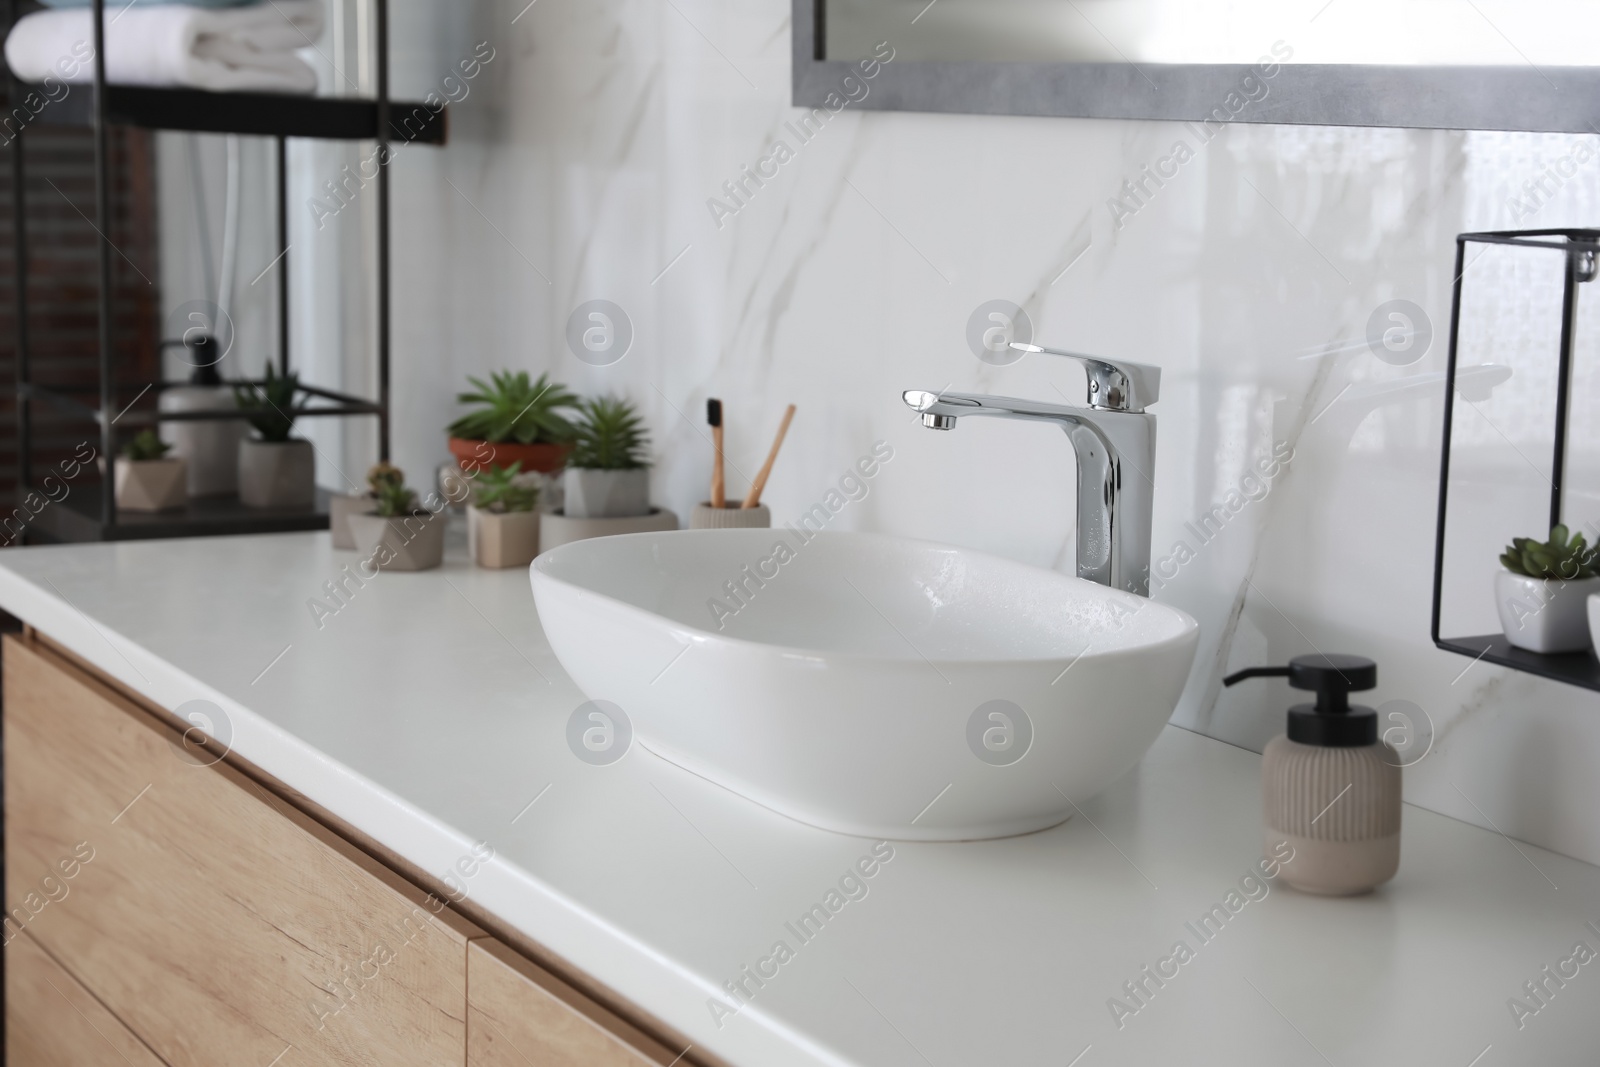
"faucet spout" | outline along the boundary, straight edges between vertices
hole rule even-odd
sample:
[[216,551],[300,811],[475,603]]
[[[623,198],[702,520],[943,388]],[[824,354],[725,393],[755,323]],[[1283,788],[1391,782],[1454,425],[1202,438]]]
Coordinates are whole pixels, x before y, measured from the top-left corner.
[[924,426],[947,431],[966,416],[985,416],[1055,424],[1065,432],[1074,447],[1077,463],[1077,514],[1076,547],[1078,576],[1105,585],[1148,596],[1154,486],[1151,477],[1154,468],[1156,417],[1148,412],[1091,407],[1084,408],[989,395],[909,390],[903,394],[904,403],[921,413]]

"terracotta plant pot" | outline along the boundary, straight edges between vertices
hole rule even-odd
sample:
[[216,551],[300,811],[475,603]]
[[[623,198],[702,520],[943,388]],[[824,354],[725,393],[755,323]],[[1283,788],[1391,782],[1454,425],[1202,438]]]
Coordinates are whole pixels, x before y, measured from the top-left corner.
[[468,537],[471,559],[478,566],[491,569],[525,566],[531,562],[539,551],[540,513],[536,511],[498,513],[474,506],[468,509]]
[[309,441],[301,440],[271,442],[251,439],[241,442],[239,449],[239,497],[246,506],[260,508],[310,508],[315,500],[315,453]]
[[329,499],[329,524],[332,547],[341,550],[353,550],[358,547],[348,521],[351,516],[372,512],[375,507],[375,497],[370,493],[358,494],[338,494]]
[[492,443],[484,441],[450,437],[449,448],[463,470],[474,474],[479,468],[498,467],[509,467],[512,463],[521,461],[521,471],[556,472],[563,467],[570,447],[566,445],[546,444]]
[[563,511],[567,516],[575,519],[636,517],[649,514],[649,468],[617,470],[567,468],[563,475],[564,493]]
[[372,512],[348,516],[348,522],[359,551],[377,570],[418,571],[436,568],[442,564],[446,516],[418,509],[409,516],[385,517]]
[[133,511],[163,511],[183,508],[187,501],[187,483],[186,462],[181,459],[131,460],[119,458],[115,464],[115,498],[118,509]]

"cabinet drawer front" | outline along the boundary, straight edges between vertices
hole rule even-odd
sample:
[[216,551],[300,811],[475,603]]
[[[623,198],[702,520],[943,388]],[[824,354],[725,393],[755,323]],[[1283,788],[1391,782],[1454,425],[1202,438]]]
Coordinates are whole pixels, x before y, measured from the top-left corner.
[[7,638],[4,677],[7,937],[23,926],[172,1067],[232,1063],[299,1067],[306,1064],[439,1067],[464,1062],[467,927],[422,893],[227,765],[202,766],[181,751],[176,734],[51,652]]
[[472,942],[469,951],[468,1067],[613,1067],[657,1067],[670,1063],[688,1064],[688,1060],[673,1055],[660,1045],[498,942],[486,939]]
[[5,949],[6,1061],[16,1067],[163,1067],[161,1061],[84,988],[23,933],[8,942]]

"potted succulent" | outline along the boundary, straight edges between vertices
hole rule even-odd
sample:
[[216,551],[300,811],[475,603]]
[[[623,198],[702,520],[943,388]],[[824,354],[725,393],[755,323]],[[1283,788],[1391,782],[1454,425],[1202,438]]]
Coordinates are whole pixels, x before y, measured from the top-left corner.
[[375,509],[369,513],[350,515],[347,520],[354,539],[363,556],[378,570],[417,571],[435,568],[442,564],[446,518],[442,512],[436,513],[420,506],[415,492],[404,485],[403,475],[397,472],[375,484]]
[[632,403],[613,397],[600,397],[579,403],[571,453],[563,478],[564,493],[563,514],[571,518],[613,518],[645,515],[650,512],[649,492],[648,435]]
[[348,522],[350,516],[373,511],[380,491],[385,484],[403,485],[404,477],[402,470],[386,462],[380,462],[369,469],[367,479],[369,488],[367,492],[333,495],[329,501],[330,530],[332,545],[335,549],[351,550],[358,548]]
[[133,511],[159,511],[183,508],[187,499],[186,463],[180,458],[164,458],[172,446],[162,441],[153,429],[145,429],[123,447],[120,460],[115,464],[115,500],[118,508]]
[[527,372],[504,372],[492,373],[489,384],[477,378],[468,378],[477,391],[458,394],[458,402],[477,406],[449,425],[449,448],[463,470],[472,473],[484,468],[506,467],[519,462],[523,471],[558,472],[565,460],[574,428],[561,413],[577,405],[577,397],[544,373],[531,382]]
[[1586,601],[1590,594],[1600,592],[1600,548],[1587,546],[1582,533],[1570,533],[1563,524],[1552,527],[1548,541],[1542,543],[1530,538],[1516,538],[1499,559],[1505,568],[1496,575],[1496,602],[1504,633],[1511,645],[1536,653],[1573,652],[1590,646]]
[[308,508],[315,502],[315,453],[309,441],[291,438],[297,408],[293,406],[299,391],[297,372],[278,377],[269,361],[263,383],[235,386],[235,401],[239,407],[249,413],[248,420],[260,436],[240,442],[238,462],[240,500],[247,506],[262,508]]
[[528,565],[538,553],[540,515],[536,510],[539,496],[539,488],[519,483],[520,462],[514,462],[508,467],[496,467],[481,471],[474,476],[475,502],[468,510],[468,534],[471,558],[479,567],[502,568]]

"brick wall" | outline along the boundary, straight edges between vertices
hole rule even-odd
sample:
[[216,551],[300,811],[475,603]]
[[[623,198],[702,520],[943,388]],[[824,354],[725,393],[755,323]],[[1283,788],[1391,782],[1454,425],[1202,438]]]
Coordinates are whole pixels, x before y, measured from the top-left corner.
[[[15,394],[16,310],[12,154],[23,146],[26,175],[26,230],[29,246],[27,313],[33,381],[53,387],[83,386],[91,391],[77,395],[92,405],[96,403],[98,344],[97,244],[92,134],[87,129],[35,125],[0,150],[0,500],[15,500],[17,429]],[[112,183],[113,298],[113,365],[119,386],[118,410],[159,374],[158,344],[161,330],[153,135],[144,130],[113,128],[109,137]],[[38,403],[33,405],[35,476],[70,455],[85,439],[99,445],[95,424],[63,416]],[[96,472],[88,471],[77,482],[91,500]],[[137,406],[153,407],[152,391]]]

